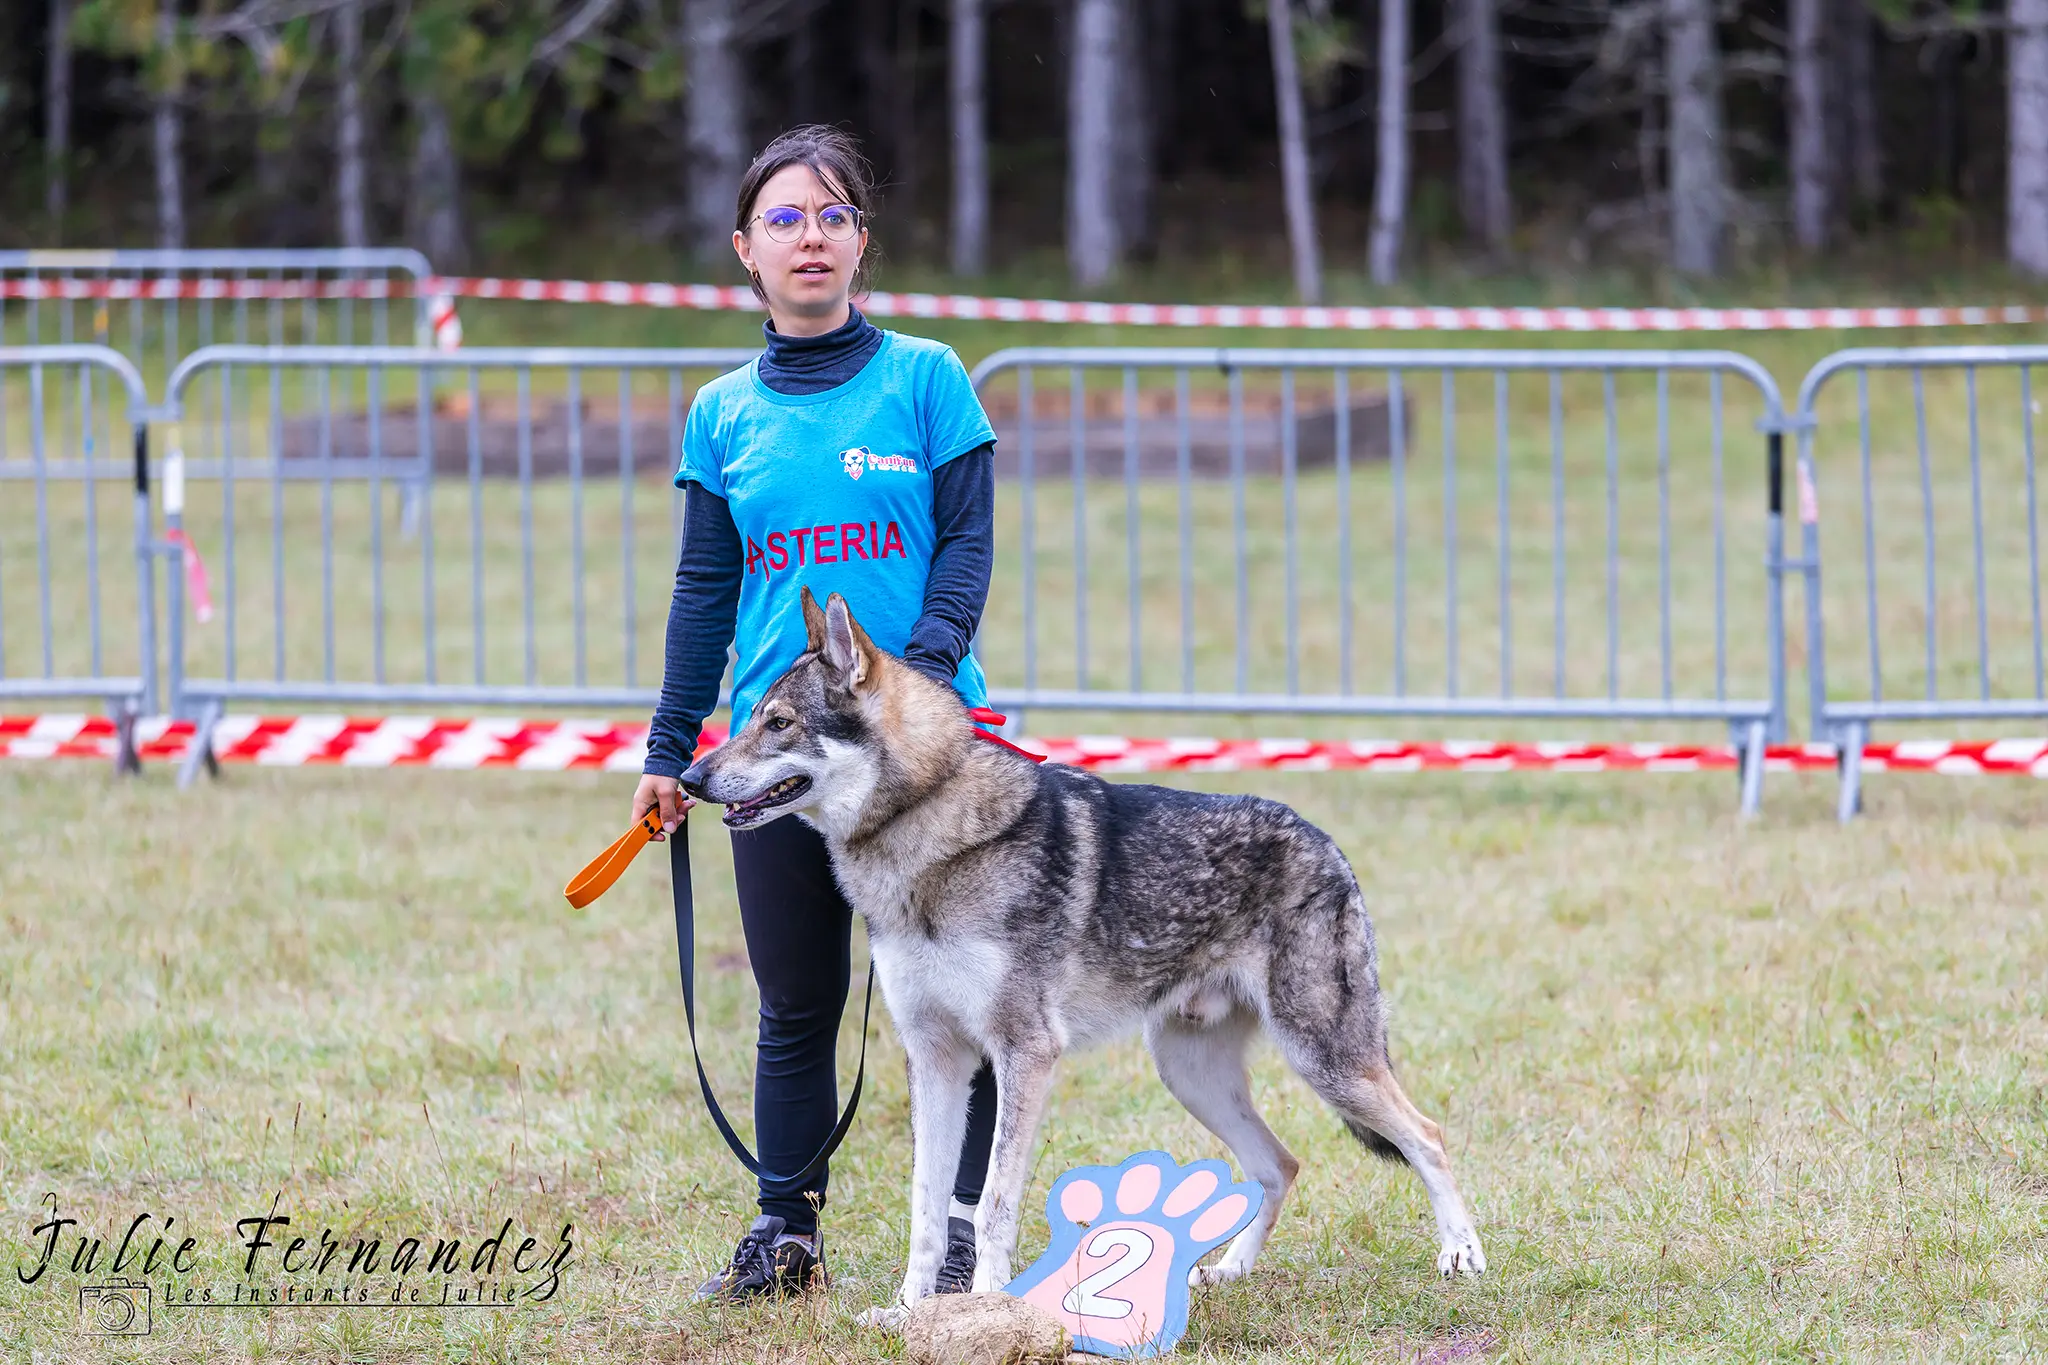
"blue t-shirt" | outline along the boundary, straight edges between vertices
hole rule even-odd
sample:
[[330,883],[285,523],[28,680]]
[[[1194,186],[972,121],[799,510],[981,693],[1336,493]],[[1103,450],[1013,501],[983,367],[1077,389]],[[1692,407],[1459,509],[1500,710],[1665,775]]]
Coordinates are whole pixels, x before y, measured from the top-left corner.
[[[958,355],[942,343],[885,331],[881,347],[853,379],[820,393],[778,394],[760,381],[758,361],[709,382],[698,391],[686,421],[678,483],[695,482],[726,500],[739,535],[744,561],[736,628],[737,663],[732,702],[732,728],[742,728],[762,695],[807,647],[799,588],[807,585],[820,602],[839,591],[874,643],[901,655],[920,615],[936,538],[931,471],[995,438]],[[987,682],[971,653],[961,660],[952,684],[966,705],[985,705]]]

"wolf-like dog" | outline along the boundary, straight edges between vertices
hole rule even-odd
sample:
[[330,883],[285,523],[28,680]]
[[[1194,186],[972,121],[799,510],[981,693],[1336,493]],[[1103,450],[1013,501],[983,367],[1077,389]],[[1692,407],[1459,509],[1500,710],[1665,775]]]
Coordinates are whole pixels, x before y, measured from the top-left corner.
[[1407,1161],[1424,1181],[1439,1228],[1441,1274],[1481,1273],[1485,1255],[1453,1176],[1440,1129],[1406,1097],[1390,1065],[1375,936],[1353,871],[1332,839],[1286,806],[1268,800],[1117,783],[980,742],[956,695],[875,646],[836,593],[822,610],[806,587],[802,597],[809,647],[763,697],[743,729],[692,766],[681,782],[690,795],[724,806],[724,824],[742,830],[797,812],[823,832],[842,891],[867,925],[875,971],[907,1056],[913,1128],[912,1240],[898,1303],[869,1319],[895,1323],[935,1288],[972,1077],[984,1055],[993,1063],[999,1097],[994,1148],[976,1225],[975,1292],[1007,1284],[1033,1146],[1058,1058],[1079,1047],[1141,1028],[1164,1084],[1264,1189],[1262,1208],[1215,1265],[1190,1272],[1196,1286],[1246,1275],[1272,1230],[1300,1165],[1252,1107],[1244,1052],[1262,1024],[1288,1062],[1370,1148]]

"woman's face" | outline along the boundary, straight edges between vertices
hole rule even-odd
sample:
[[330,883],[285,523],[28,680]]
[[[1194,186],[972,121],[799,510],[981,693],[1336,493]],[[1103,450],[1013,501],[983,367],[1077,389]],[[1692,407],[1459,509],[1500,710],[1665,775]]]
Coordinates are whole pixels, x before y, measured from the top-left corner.
[[[778,329],[787,332],[806,323],[835,325],[843,320],[855,272],[868,238],[865,226],[846,241],[831,241],[821,228],[818,215],[826,206],[846,203],[845,196],[834,192],[807,166],[797,164],[783,168],[765,182],[753,202],[748,226],[734,234],[734,249],[750,272],[757,274]],[[804,211],[805,219],[797,239],[786,244],[771,239],[759,214],[782,205]]]

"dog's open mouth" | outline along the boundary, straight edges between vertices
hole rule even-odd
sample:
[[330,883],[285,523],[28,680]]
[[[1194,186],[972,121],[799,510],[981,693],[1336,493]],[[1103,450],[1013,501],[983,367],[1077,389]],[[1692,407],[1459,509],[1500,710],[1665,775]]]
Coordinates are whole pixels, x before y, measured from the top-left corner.
[[797,799],[810,789],[812,782],[808,777],[797,775],[778,782],[752,797],[726,805],[721,822],[732,827],[744,826],[764,811],[787,804]]

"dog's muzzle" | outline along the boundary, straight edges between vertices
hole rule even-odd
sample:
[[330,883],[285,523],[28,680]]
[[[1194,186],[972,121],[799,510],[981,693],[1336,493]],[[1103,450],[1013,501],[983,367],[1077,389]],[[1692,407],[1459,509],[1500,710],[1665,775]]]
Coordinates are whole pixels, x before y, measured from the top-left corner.
[[811,779],[800,774],[780,780],[755,795],[742,800],[727,803],[721,821],[731,828],[742,828],[754,822],[755,818],[767,811],[796,801],[809,791],[812,785]]

